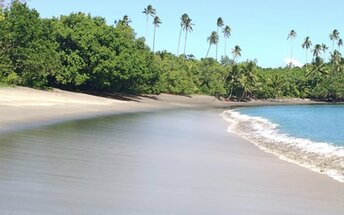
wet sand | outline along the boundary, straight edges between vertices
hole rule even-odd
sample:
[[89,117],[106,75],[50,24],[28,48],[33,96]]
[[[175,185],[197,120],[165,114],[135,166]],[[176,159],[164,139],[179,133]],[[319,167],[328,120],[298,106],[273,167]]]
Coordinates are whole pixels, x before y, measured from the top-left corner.
[[[221,110],[194,110],[180,109],[118,115],[86,120],[65,122],[61,124],[9,133],[3,133],[0,138],[0,214],[344,214],[344,184],[322,175],[278,159],[274,156],[261,151],[252,144],[236,135],[227,132],[228,123],[220,116]],[[62,117],[85,116],[115,113],[128,112],[168,109],[177,107],[216,106],[223,106],[216,101],[207,102],[208,98],[202,97],[193,104],[187,102],[189,98],[177,98],[164,95],[147,103],[143,99],[135,103],[114,101],[110,104],[73,104],[66,102],[49,106],[33,105],[15,107],[3,102],[0,89],[1,114],[17,113],[18,122],[53,120]],[[65,107],[75,107],[67,115]],[[51,117],[51,109],[60,111]],[[13,127],[16,123],[10,120],[5,121]],[[45,117],[40,118],[42,113]]]

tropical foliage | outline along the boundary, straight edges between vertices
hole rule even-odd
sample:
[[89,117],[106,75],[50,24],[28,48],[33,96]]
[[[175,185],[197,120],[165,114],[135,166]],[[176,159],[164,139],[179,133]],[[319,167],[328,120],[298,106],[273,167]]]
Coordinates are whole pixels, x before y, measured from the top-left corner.
[[[327,61],[326,56],[327,46],[319,43],[312,46],[310,37],[306,37],[302,45],[306,52],[306,59],[309,52],[313,53],[313,61],[303,67],[267,68],[259,68],[256,61],[237,62],[242,51],[238,44],[232,50],[233,57],[229,58],[226,53],[226,42],[224,55],[219,62],[214,58],[208,56],[210,48],[219,43],[219,35],[217,31],[213,31],[208,39],[208,44],[204,40],[204,46],[208,45],[207,57],[198,60],[191,54],[186,55],[186,47],[188,32],[192,31],[193,24],[191,18],[186,14],[181,15],[177,55],[164,51],[154,52],[156,30],[162,22],[156,14],[156,10],[150,5],[143,11],[147,18],[153,16],[154,33],[152,52],[143,38],[136,38],[134,30],[130,27],[131,19],[126,15],[114,25],[108,25],[103,17],[93,17],[89,14],[77,13],[50,19],[42,19],[36,10],[28,8],[25,3],[15,0],[9,7],[0,9],[0,86],[7,85],[19,85],[40,88],[56,87],[69,90],[86,92],[107,93],[153,94],[166,93],[182,95],[199,94],[206,94],[233,100],[265,99],[272,98],[307,98],[334,101],[344,101],[344,60],[339,50],[343,44],[337,29],[330,33],[330,38],[333,44],[333,48]],[[182,33],[184,33],[184,55],[178,55]],[[231,34],[230,26],[225,26],[222,30],[225,41]],[[295,39],[296,31],[292,31],[288,35],[289,39]],[[218,23],[219,31],[223,26],[222,18]]]

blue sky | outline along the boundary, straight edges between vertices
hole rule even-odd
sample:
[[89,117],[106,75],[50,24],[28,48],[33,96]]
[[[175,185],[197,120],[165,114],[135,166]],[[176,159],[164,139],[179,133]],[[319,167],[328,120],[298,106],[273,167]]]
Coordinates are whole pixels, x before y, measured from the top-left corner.
[[[163,22],[157,31],[156,40],[156,50],[166,50],[176,54],[180,24],[180,16],[186,12],[194,22],[193,32],[189,34],[186,54],[192,54],[199,58],[205,57],[208,46],[207,38],[216,28],[216,21],[218,17],[222,17],[225,23],[232,28],[232,34],[227,43],[227,54],[236,44],[242,48],[242,56],[238,61],[252,60],[257,59],[259,66],[268,67],[286,66],[285,59],[290,57],[290,41],[286,40],[289,32],[292,28],[298,33],[294,43],[294,51],[293,58],[301,63],[305,63],[305,51],[300,47],[305,37],[310,36],[313,45],[317,43],[326,43],[331,49],[332,43],[329,38],[329,33],[336,29],[343,33],[339,36],[344,37],[343,15],[344,1],[340,0],[248,0],[188,0],[175,0],[171,1],[161,0],[152,0],[148,1],[140,0],[99,0],[95,1],[87,0],[60,0],[56,1],[38,0],[29,0],[29,6],[36,9],[42,17],[47,18],[70,14],[72,12],[80,12],[90,13],[94,16],[103,16],[110,25],[125,15],[129,16],[132,21],[131,25],[135,30],[137,37],[145,36],[146,26],[146,18],[142,11],[149,3],[157,10],[157,14]],[[151,46],[154,25],[150,24],[147,43]],[[219,55],[223,54],[224,42],[221,34],[219,46]],[[208,55],[215,57],[215,47],[213,47]]]

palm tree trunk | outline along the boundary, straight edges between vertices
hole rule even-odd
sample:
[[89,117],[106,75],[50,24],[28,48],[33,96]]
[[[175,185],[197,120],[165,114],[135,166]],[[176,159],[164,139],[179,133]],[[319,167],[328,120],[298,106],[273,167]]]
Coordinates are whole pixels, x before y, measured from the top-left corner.
[[153,54],[155,50],[155,39],[156,31],[156,27],[154,27],[153,41]]
[[185,57],[186,50],[187,36],[188,31],[186,29],[185,37],[184,50],[184,55]]
[[182,28],[181,26],[180,30],[178,42],[177,53],[177,57],[179,54],[180,40],[181,38],[182,32]]
[[232,97],[234,86],[232,84],[230,94],[228,97],[228,99],[232,98]]
[[[216,60],[218,60],[218,43],[216,43]],[[218,36],[219,27],[218,25],[217,28],[217,34]]]
[[207,53],[205,58],[207,58],[211,47],[211,44],[209,44],[209,49],[208,47]]
[[[148,39],[147,35],[148,37],[148,23],[149,17],[147,14],[146,25],[146,32],[145,37],[146,41]],[[147,41],[146,42],[147,44]]]
[[307,54],[308,50],[306,47],[306,71],[307,71],[308,57],[308,52]]
[[245,97],[245,89],[243,89],[243,92],[240,100],[243,100]]
[[225,36],[224,38],[225,42],[224,51],[224,57],[226,57],[226,44],[227,46],[226,42],[227,40]]
[[290,69],[294,68],[293,67],[293,47],[292,38],[291,40],[291,52],[290,65]]

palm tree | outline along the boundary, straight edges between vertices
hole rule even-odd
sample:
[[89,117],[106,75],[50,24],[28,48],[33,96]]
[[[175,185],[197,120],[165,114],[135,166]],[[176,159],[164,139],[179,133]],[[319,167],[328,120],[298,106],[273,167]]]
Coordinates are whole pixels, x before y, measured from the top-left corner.
[[239,45],[236,45],[233,50],[232,52],[233,56],[233,60],[235,63],[236,58],[241,56],[241,51],[242,51]]
[[291,57],[290,62],[291,60],[290,65],[292,69],[293,66],[293,39],[295,39],[297,35],[296,31],[295,30],[291,30],[288,35],[287,40],[290,39],[291,41]]
[[207,40],[209,43],[209,47],[205,58],[207,58],[211,47],[211,45],[215,45],[218,44],[219,38],[218,34],[216,33],[218,32],[213,31],[209,37],[208,36]]
[[143,11],[142,13],[143,13],[147,16],[146,25],[146,33],[145,38],[147,38],[148,30],[148,26],[149,16],[150,16],[154,17],[156,13],[156,11],[153,7],[152,5],[148,5],[146,9],[145,7]]
[[339,51],[335,50],[333,54],[331,54],[331,62],[335,62],[340,63],[342,58],[341,53]]
[[246,62],[242,72],[243,72],[240,82],[242,89],[242,93],[240,101],[241,100],[245,100],[250,99],[250,95],[251,95],[254,89],[256,89],[256,83],[258,78],[256,74],[256,61],[249,61],[247,62]]
[[193,28],[191,27],[195,24],[192,23],[192,19],[189,18],[191,17],[186,17],[188,18],[184,20],[183,29],[185,30],[185,34],[184,49],[184,55],[185,57],[186,50],[187,38],[188,32],[192,32]]
[[[217,20],[217,35],[219,35],[219,28],[222,28],[224,26],[224,22],[222,18],[220,16]],[[218,58],[218,42],[216,45],[216,61]]]
[[312,43],[309,36],[308,35],[305,39],[304,43],[302,44],[302,48],[305,49],[306,49],[306,69],[307,71],[308,57],[308,50],[312,45]]
[[313,55],[316,59],[317,58],[319,57],[322,50],[322,46],[320,44],[316,44],[313,50]]
[[116,19],[114,23],[117,25],[120,24],[127,26],[129,26],[129,24],[131,21],[127,15],[124,15],[122,19],[121,21],[121,19],[117,21]]
[[238,85],[239,85],[242,72],[241,70],[242,70],[240,66],[238,64],[234,64],[232,67],[232,68],[227,75],[225,79],[225,83],[227,84],[229,89],[228,90],[228,95],[227,99],[231,99],[234,91],[234,88],[238,87]]
[[226,46],[227,46],[226,42],[227,38],[229,38],[230,35],[231,37],[231,29],[227,24],[223,30],[224,38],[225,42],[224,55],[226,58]]
[[340,51],[340,49],[343,45],[343,40],[340,38],[337,43],[337,45],[339,49]]
[[184,25],[187,21],[189,18],[188,14],[185,13],[181,16],[180,21],[181,19],[180,26],[180,31],[178,40],[177,55],[178,57],[179,53],[180,41],[182,33],[184,26]]
[[343,69],[342,58],[341,53],[339,51],[335,50],[333,54],[331,54],[331,64],[333,65],[335,74],[336,76],[340,71],[341,73],[342,67]]
[[334,43],[339,40],[339,34],[340,34],[338,30],[336,29],[334,29],[332,33],[329,34],[330,39],[332,42],[332,52],[334,52]]
[[155,16],[154,19],[153,23],[154,27],[153,43],[153,52],[154,54],[155,46],[155,42],[156,28],[160,26],[158,25],[162,23],[159,17],[157,16]]
[[[328,72],[326,68],[326,66],[322,58],[318,56],[316,56],[314,61],[313,62],[313,66],[311,70],[307,73],[306,74],[307,77],[312,74],[312,84],[311,84],[313,88],[317,86],[319,82],[319,78],[320,80],[321,76],[323,76],[328,74]],[[321,45],[317,44],[318,45],[320,46]]]
[[258,77],[256,73],[257,71],[256,61],[247,61],[246,63],[240,64],[233,64],[232,68],[225,78],[225,84],[227,85],[228,95],[227,99],[233,98],[232,97],[234,93],[235,98],[236,97],[238,101],[249,99],[252,94],[253,90],[255,90],[256,89]]
[[321,46],[321,48],[323,52],[324,56],[324,60],[326,60],[326,53],[329,48],[326,44],[322,43]]

